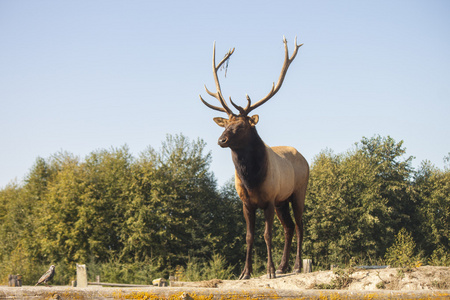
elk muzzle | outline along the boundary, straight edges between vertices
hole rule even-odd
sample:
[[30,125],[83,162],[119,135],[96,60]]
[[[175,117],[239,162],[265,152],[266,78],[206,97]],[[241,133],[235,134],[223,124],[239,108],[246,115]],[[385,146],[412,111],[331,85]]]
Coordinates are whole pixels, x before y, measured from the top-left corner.
[[228,137],[225,136],[225,134],[223,134],[219,137],[218,141],[218,145],[223,148],[229,147],[228,146],[228,141],[229,141]]

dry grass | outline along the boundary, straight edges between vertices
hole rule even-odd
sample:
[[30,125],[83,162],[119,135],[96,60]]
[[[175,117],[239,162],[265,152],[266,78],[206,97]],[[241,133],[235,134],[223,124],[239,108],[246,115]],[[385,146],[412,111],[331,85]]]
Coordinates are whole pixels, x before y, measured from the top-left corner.
[[217,288],[220,283],[222,283],[222,280],[216,279],[211,279],[213,280],[203,281],[199,282],[199,287],[212,288]]

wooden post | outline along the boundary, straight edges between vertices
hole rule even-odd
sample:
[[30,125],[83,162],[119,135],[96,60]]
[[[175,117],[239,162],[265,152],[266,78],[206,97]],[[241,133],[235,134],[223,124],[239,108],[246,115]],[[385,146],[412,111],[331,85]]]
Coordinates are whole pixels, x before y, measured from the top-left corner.
[[82,265],[76,264],[77,276],[77,287],[86,287],[88,286],[87,279],[86,265]]
[[312,271],[312,260],[310,259],[303,259],[303,273],[311,273]]
[[22,285],[22,275],[9,275],[8,278],[8,286],[13,287],[21,287]]

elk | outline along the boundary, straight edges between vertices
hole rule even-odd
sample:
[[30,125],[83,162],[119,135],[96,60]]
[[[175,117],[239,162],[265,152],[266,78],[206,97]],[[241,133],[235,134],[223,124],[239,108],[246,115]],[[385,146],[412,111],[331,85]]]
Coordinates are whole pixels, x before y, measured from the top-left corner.
[[[251,105],[251,98],[246,94],[247,104],[245,108],[235,104],[230,97],[230,103],[238,110],[238,114],[233,113],[223,97],[217,73],[219,69],[230,57],[234,53],[234,48],[229,51],[217,66],[215,59],[215,42],[213,49],[213,74],[217,92],[212,92],[205,86],[206,92],[220,102],[221,106],[211,105],[200,96],[201,100],[208,108],[228,114],[228,119],[218,117],[213,119],[219,126],[225,128],[217,143],[223,148],[230,148],[235,169],[235,187],[239,196],[243,203],[243,211],[246,224],[246,246],[247,244],[245,267],[239,279],[250,279],[252,271],[252,252],[254,239],[256,210],[263,209],[265,221],[264,237],[267,249],[267,278],[273,278],[290,270],[288,260],[295,229],[297,237],[297,245],[296,258],[293,271],[298,274],[301,269],[301,254],[303,235],[303,228],[302,217],[309,174],[309,167],[307,161],[295,148],[287,146],[270,147],[265,144],[258,134],[255,126],[259,120],[259,115],[248,116],[250,112],[265,103],[277,93],[283,83],[287,70],[296,56],[300,46],[295,37],[295,48],[293,54],[289,57],[287,42],[283,36],[285,51],[285,57],[280,76],[277,83],[273,83],[271,91],[262,99]],[[272,231],[275,211],[284,229],[285,241],[281,263],[276,271],[274,265],[272,257]],[[295,222],[292,219],[290,211],[291,205]]]

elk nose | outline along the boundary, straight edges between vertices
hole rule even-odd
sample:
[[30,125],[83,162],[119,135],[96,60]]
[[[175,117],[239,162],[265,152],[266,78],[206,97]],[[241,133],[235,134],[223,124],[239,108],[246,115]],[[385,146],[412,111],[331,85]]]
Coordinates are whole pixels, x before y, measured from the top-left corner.
[[225,145],[227,141],[227,138],[225,137],[220,137],[218,141],[218,144],[221,146]]

